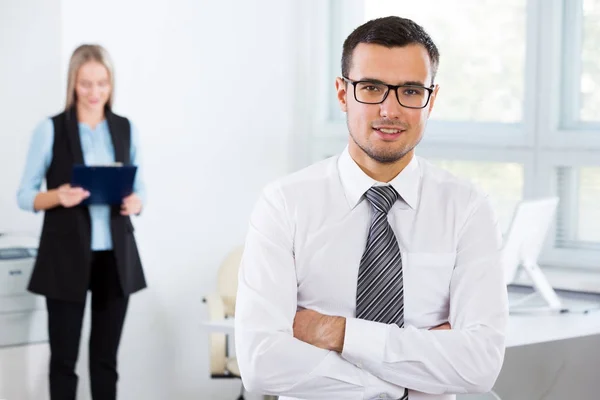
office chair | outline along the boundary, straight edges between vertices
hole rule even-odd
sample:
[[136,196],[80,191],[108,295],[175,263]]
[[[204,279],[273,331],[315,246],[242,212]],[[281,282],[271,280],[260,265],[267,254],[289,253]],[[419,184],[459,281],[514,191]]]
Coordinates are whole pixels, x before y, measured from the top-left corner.
[[[209,318],[212,321],[222,320],[226,318],[233,318],[235,311],[235,304],[238,282],[238,272],[243,250],[243,246],[238,246],[231,250],[226,256],[219,268],[217,275],[217,287],[216,291],[205,296],[203,300],[208,306]],[[236,358],[229,355],[229,335],[224,333],[210,333],[210,368],[211,378],[232,378],[237,379],[241,378],[239,369]],[[244,400],[244,394],[245,390],[242,383],[241,393],[237,400]]]

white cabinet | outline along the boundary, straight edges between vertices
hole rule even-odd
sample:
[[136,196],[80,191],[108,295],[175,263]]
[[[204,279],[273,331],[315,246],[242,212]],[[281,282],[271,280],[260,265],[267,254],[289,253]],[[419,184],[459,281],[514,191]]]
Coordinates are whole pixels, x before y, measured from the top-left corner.
[[43,341],[47,341],[47,316],[44,298],[28,292],[27,288],[37,253],[38,239],[32,236],[13,234],[0,234],[0,328],[0,347],[10,346]]

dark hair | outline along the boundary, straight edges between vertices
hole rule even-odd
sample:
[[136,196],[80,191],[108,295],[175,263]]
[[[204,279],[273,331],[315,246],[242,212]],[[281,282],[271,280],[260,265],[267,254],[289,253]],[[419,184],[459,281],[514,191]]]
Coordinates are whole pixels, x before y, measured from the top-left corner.
[[358,27],[348,36],[344,42],[341,63],[343,77],[347,77],[352,63],[352,57],[354,49],[361,43],[374,44],[385,46],[389,48],[396,47],[401,47],[413,44],[421,44],[427,51],[431,60],[432,72],[432,83],[435,78],[439,62],[439,51],[431,38],[420,25],[409,19],[394,16],[390,16],[371,20]]

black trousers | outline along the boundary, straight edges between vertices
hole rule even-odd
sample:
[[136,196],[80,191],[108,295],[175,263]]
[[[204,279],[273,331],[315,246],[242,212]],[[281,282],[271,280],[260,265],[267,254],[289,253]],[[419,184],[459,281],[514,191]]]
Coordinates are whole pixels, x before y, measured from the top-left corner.
[[[118,278],[115,258],[112,251],[93,252],[90,283],[91,299],[91,334],[89,340],[89,368],[92,400],[115,400],[118,377],[117,366],[117,354],[128,303],[128,297],[124,297]],[[51,400],[75,400],[78,378],[75,369],[78,356],[85,302],[75,302],[46,298],[48,313],[49,341],[51,354],[49,379]]]

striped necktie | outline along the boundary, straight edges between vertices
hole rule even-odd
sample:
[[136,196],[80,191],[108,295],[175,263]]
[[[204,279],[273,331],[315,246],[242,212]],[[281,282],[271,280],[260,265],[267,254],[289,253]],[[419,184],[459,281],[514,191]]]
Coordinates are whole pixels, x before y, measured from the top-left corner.
[[397,240],[387,218],[388,212],[399,196],[392,186],[373,186],[365,194],[372,207],[372,218],[367,240],[367,244],[360,263],[357,290],[356,313],[357,318],[390,324],[394,323],[403,328],[404,322],[403,281],[401,254]]

